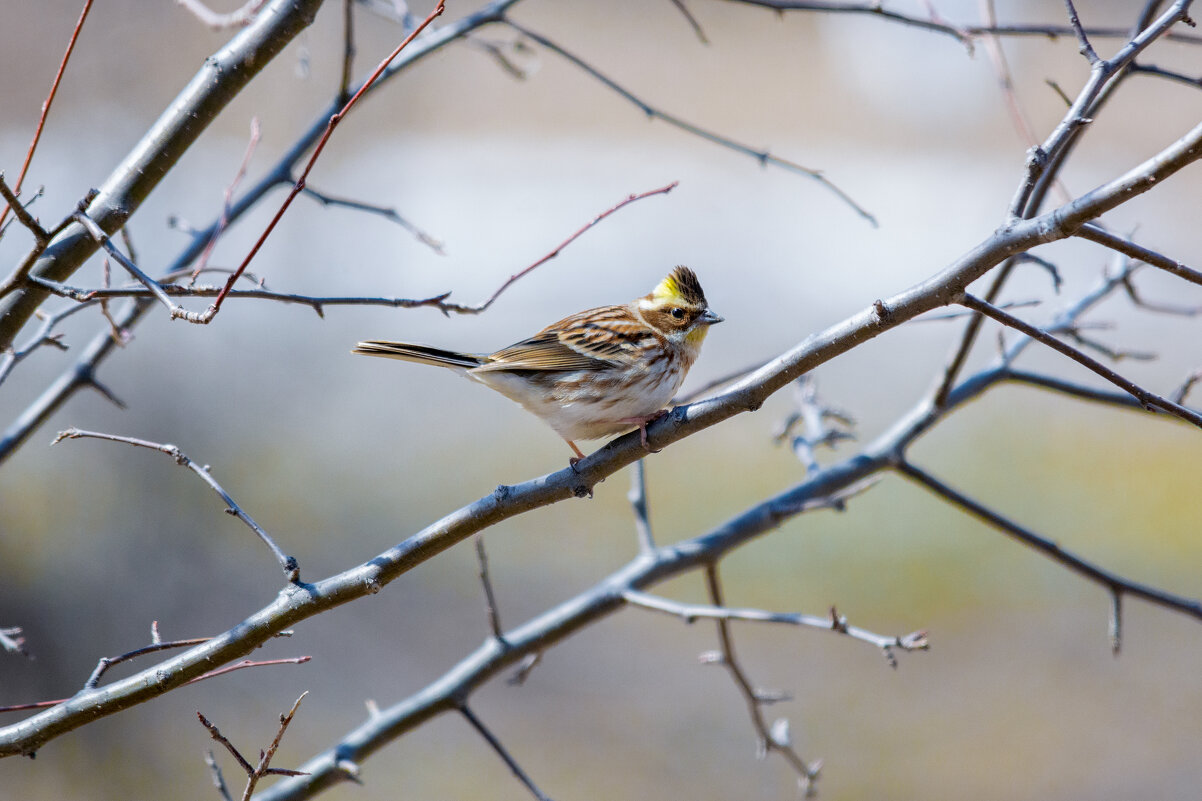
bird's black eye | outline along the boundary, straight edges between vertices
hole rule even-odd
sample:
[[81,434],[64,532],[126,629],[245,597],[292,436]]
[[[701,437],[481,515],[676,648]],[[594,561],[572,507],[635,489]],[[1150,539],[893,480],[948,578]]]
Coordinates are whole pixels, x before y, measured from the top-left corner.
[[685,315],[685,311],[679,307],[675,307],[670,310],[670,313],[675,319],[680,320],[684,319]]

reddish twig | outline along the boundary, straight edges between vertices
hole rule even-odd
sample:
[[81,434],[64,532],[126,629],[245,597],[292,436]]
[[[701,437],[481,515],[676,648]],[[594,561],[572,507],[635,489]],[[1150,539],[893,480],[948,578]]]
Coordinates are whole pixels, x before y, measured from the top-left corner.
[[485,311],[514,283],[545,263],[558,256],[562,250],[601,221],[633,202],[655,195],[667,194],[679,185],[679,181],[674,181],[668,185],[646,192],[630,195],[619,203],[598,215],[566,239],[547,254],[532,264],[517,273],[512,275],[485,301],[473,306],[453,304],[446,304],[444,310],[467,314],[473,314]]
[[260,139],[261,133],[258,117],[252,117],[250,128],[250,138],[240,166],[233,179],[224,192],[222,211],[215,228],[191,276],[193,282],[205,269],[218,240],[228,225],[235,190],[247,173],[249,163]]
[[[266,660],[246,660],[214,670],[192,679],[184,684],[192,684],[232,672],[247,668],[294,664],[307,664],[313,657],[306,655],[297,657]],[[70,700],[69,698],[60,699],[7,706],[0,706],[0,713],[41,709],[53,707]]]
[[[63,75],[79,36],[79,34],[91,8],[93,0],[85,0],[83,8],[77,22],[46,99],[42,104],[39,120],[16,182],[13,188],[15,194],[19,194],[33,156],[39,143],[50,107],[55,97]],[[0,226],[4,221],[12,205],[6,205],[4,209],[0,214]]]
[[305,183],[308,176],[336,127],[402,50],[444,11],[444,0],[440,0],[435,8],[415,30],[387,57],[383,60],[355,94],[339,111],[330,117],[326,129],[301,173],[279,209],[243,261],[227,281],[224,289],[207,311],[198,321],[204,323],[210,322],[217,313],[229,291],[252,261],[293,201],[305,188]]
[[304,656],[266,660],[246,660],[211,671],[190,680],[184,684],[192,684],[246,668],[293,664],[298,665],[305,664],[312,660],[312,656]]

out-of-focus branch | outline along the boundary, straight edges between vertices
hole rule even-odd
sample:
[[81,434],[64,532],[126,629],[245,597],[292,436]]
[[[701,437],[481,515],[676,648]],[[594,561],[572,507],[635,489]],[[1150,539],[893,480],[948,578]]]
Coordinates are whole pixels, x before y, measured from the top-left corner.
[[[958,25],[935,19],[919,17],[888,9],[878,0],[865,0],[861,2],[853,0],[746,0],[727,0],[730,2],[760,7],[778,12],[793,11],[866,16],[949,36],[970,47],[973,38],[984,35],[1006,37],[1043,38],[1054,39],[1073,36],[1077,33],[1072,26],[1051,24],[1016,24]],[[1131,31],[1124,27],[1082,27],[1087,36],[1095,38],[1128,38]],[[1165,38],[1171,41],[1193,44],[1202,44],[1202,36],[1184,33],[1169,33]]]
[[337,206],[378,215],[395,223],[413,235],[416,239],[439,255],[445,255],[444,246],[442,242],[429,234],[401,215],[395,208],[372,204],[347,198],[336,197],[319,191],[306,183],[303,193],[325,206]]
[[22,627],[17,626],[0,628],[0,650],[10,653],[19,654],[28,658],[31,654],[27,648],[25,639],[22,635],[23,631]]
[[847,193],[827,178],[822,172],[776,156],[765,150],[759,150],[665,112],[640,98],[578,56],[565,49],[557,43],[506,17],[505,22],[516,31],[567,60],[637,107],[650,118],[658,119],[674,127],[739,153],[752,157],[764,165],[772,165],[810,178],[820,183],[871,225],[878,226],[875,217],[851,198]]
[[230,12],[224,13],[214,12],[200,0],[175,0],[176,3],[197,18],[200,22],[213,30],[218,31],[248,25],[255,17],[265,4],[267,0],[249,0],[241,7]]
[[[792,745],[787,719],[780,719],[770,727],[763,715],[763,706],[775,700],[774,694],[765,695],[754,687],[747,676],[736,655],[728,618],[716,617],[716,624],[720,650],[718,660],[728,671],[745,702],[757,737],[760,754],[779,753],[795,772],[799,785],[807,798],[815,796],[821,761],[807,762]],[[714,607],[724,607],[723,595],[716,564],[711,563],[705,566],[704,573],[708,592]]]

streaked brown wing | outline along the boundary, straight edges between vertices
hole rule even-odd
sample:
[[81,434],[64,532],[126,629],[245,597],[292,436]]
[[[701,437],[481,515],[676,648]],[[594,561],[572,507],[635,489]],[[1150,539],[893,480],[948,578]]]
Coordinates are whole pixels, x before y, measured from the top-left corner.
[[634,318],[626,307],[612,306],[583,311],[551,325],[534,336],[491,354],[488,363],[474,370],[479,371],[518,370],[540,370],[555,371],[604,369],[631,360],[644,327]]

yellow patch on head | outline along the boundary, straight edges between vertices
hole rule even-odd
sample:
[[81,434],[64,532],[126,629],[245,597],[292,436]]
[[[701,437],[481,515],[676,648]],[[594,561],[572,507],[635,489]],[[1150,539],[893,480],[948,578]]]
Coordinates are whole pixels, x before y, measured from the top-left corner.
[[668,275],[655,288],[652,293],[653,299],[659,301],[683,301],[683,297],[679,286],[672,275]]
[[695,274],[686,267],[678,266],[656,286],[651,295],[653,300],[663,302],[672,302],[704,307],[706,303],[704,294]]

